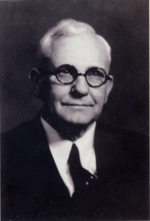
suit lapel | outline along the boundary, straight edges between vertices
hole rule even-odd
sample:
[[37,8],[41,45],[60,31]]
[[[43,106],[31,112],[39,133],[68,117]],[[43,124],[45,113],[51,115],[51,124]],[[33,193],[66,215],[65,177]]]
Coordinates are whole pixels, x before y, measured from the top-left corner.
[[46,187],[44,188],[48,195],[51,196],[57,194],[57,198],[62,197],[69,196],[69,193],[59,173],[51,153],[49,149],[47,138],[43,127],[41,122],[40,119],[39,114],[37,118],[36,118],[34,123],[35,127],[35,143],[32,145],[36,145],[37,150],[36,151],[36,157],[35,159],[36,161],[37,175],[39,179],[43,184]]

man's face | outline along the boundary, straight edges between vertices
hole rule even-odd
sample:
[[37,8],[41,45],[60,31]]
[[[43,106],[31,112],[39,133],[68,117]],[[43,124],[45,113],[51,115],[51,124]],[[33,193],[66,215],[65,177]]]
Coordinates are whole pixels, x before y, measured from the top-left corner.
[[[79,76],[72,84],[66,85],[59,83],[54,74],[49,76],[49,81],[47,101],[51,113],[56,115],[67,122],[75,124],[87,125],[98,119],[99,116],[102,110],[103,106],[106,101],[110,90],[109,85],[105,84],[100,87],[94,88],[88,85],[84,76]],[[72,65],[77,69],[78,73],[85,73],[89,68],[93,67],[97,67],[102,68],[108,73],[109,69],[109,64],[106,50],[102,42],[100,45],[97,41],[97,39],[92,36],[86,35],[78,35],[80,36],[67,37],[61,38],[55,41],[53,45],[53,50],[51,58],[53,64],[56,69],[60,66],[66,64]]]

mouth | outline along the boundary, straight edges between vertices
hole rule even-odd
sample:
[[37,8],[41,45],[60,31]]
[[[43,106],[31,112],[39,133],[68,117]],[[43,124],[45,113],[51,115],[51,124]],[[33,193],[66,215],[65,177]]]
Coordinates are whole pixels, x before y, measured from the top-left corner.
[[85,104],[71,103],[62,103],[63,106],[67,106],[78,107],[92,107],[94,105],[92,104]]

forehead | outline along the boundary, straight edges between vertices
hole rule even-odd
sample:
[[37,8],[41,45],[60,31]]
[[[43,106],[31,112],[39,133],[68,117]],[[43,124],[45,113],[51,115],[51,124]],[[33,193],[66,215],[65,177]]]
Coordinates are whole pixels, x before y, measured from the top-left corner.
[[51,59],[55,67],[58,67],[63,64],[68,64],[73,65],[78,69],[81,71],[85,71],[85,69],[95,66],[100,67],[104,69],[108,72],[109,68],[109,65],[108,52],[103,42],[98,39],[96,35],[82,34],[83,35],[79,35],[68,37],[62,37],[54,41],[52,48],[52,50]]

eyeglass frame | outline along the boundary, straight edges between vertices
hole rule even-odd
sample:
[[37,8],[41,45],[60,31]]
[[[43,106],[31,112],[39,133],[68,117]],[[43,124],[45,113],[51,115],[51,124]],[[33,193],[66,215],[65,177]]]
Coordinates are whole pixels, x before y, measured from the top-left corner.
[[[68,85],[73,83],[74,82],[75,82],[79,75],[80,76],[84,76],[88,85],[93,88],[96,88],[101,86],[107,82],[107,80],[112,80],[110,76],[107,75],[105,70],[101,68],[96,67],[92,67],[88,69],[85,73],[78,73],[77,69],[72,65],[66,64],[60,66],[55,70],[48,71],[47,70],[48,74],[53,75],[55,75],[57,80],[62,84],[64,85]],[[90,69],[92,69],[95,68],[98,70],[98,69],[102,70],[105,76],[105,79],[103,83],[97,86],[94,86],[89,83],[86,76],[87,76],[87,74]],[[59,79],[57,75],[59,74],[57,73],[60,68],[64,66],[64,67],[68,66],[74,68],[74,69],[76,72],[76,74],[74,75],[72,75],[74,79],[72,79],[74,80],[68,83],[62,83]]]

